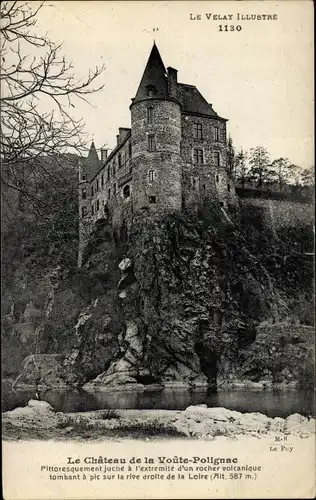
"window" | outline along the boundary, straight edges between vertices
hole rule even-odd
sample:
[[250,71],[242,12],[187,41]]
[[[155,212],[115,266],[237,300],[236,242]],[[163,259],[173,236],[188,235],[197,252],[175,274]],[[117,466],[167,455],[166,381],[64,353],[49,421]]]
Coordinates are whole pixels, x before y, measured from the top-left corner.
[[220,175],[216,174],[216,181],[218,184],[219,180],[219,176]]
[[228,182],[227,187],[228,192],[232,191],[231,190],[231,187],[229,183]]
[[214,141],[219,141],[219,131],[218,127],[214,127]]
[[194,149],[194,164],[203,164],[203,149]]
[[94,189],[92,185],[91,187],[91,196],[95,195],[94,194]]
[[100,191],[99,190],[99,180],[97,180],[96,183],[96,192]]
[[87,196],[86,189],[87,188],[83,188],[82,191],[82,199],[85,200]]
[[203,189],[205,192],[206,188],[206,185],[204,183],[203,185]]
[[147,108],[147,122],[148,124],[152,124],[153,122],[153,107],[151,106]]
[[220,166],[220,153],[218,152],[214,152],[213,155],[214,162],[215,166]]
[[100,206],[99,203],[99,198],[96,202],[96,212],[99,211]]
[[149,85],[147,88],[148,97],[154,97],[156,90],[154,86],[153,85]]
[[191,178],[191,183],[194,188],[196,187],[197,183],[197,182],[196,178],[192,177]]
[[81,178],[82,178],[83,181],[86,180],[86,176],[84,173]]
[[113,195],[115,195],[117,190],[117,187],[115,183],[113,186]]
[[111,167],[109,166],[108,165],[107,178],[109,181],[110,179],[111,171]]
[[155,204],[156,202],[156,196],[150,196],[149,199],[149,203],[151,204]]
[[200,123],[194,123],[194,137],[197,139],[203,139],[202,130],[202,124]]
[[112,167],[112,175],[115,176],[116,174],[116,165],[114,160]]
[[92,204],[91,209],[92,216],[94,216],[94,204],[93,206]]
[[101,188],[105,187],[104,186],[104,174],[102,174],[101,177]]
[[121,153],[119,153],[118,158],[118,168],[121,168],[122,166],[122,157]]
[[128,148],[129,153],[129,157],[133,156],[132,155],[132,145],[133,144],[129,143]]
[[87,208],[86,207],[82,207],[81,211],[82,217],[85,217],[87,214]]
[[154,137],[153,135],[149,135],[148,138],[148,151],[153,152],[154,150]]
[[111,197],[111,188],[109,188],[108,191],[108,199],[112,198]]
[[155,181],[156,177],[156,171],[154,170],[149,170],[148,174],[148,178],[149,182],[151,182]]
[[130,186],[128,185],[126,185],[123,190],[123,196],[125,199],[129,197],[130,197]]

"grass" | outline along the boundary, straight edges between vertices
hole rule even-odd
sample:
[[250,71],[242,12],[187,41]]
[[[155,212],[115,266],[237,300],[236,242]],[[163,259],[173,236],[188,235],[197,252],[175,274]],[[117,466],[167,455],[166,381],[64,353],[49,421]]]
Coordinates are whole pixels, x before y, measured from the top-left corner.
[[[117,412],[110,410],[106,410],[101,412],[93,419],[79,415],[62,415],[56,426],[57,429],[66,430],[71,435],[75,434],[85,438],[106,436],[109,437],[130,437],[143,439],[147,437],[187,437],[184,433],[178,430],[171,424],[165,423],[158,420],[141,420],[133,421],[121,419]],[[112,421],[108,425],[106,421]]]

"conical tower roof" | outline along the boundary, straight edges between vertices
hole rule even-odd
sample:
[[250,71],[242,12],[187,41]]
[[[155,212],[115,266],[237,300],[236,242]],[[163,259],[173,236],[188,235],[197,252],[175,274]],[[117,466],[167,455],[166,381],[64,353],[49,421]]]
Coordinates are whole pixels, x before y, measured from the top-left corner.
[[84,168],[87,178],[90,179],[99,171],[100,167],[100,163],[96,148],[94,142],[95,141],[92,141],[88,155],[84,163],[85,168]]
[[154,43],[139,86],[135,97],[133,101],[134,103],[141,99],[147,98],[149,90],[153,90],[153,97],[160,97],[164,98],[168,96],[168,86],[166,74],[166,70],[156,44]]

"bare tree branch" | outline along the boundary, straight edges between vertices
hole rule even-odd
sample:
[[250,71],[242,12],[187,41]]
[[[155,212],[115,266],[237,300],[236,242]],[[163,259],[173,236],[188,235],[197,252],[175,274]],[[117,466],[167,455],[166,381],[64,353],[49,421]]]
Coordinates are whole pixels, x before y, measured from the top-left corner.
[[67,61],[62,52],[62,45],[53,43],[46,35],[38,34],[36,25],[38,14],[47,3],[43,2],[33,8],[33,3],[11,1],[1,3],[1,16],[0,31],[1,37],[0,54],[2,71],[0,75],[1,91],[1,113],[0,150],[2,166],[2,181],[6,187],[21,192],[21,180],[30,201],[38,203],[37,191],[42,177],[50,181],[54,188],[54,174],[41,159],[48,156],[55,159],[60,164],[62,155],[68,153],[81,155],[87,151],[84,130],[84,121],[73,118],[72,111],[78,100],[88,102],[89,95],[101,90],[104,86],[95,84],[104,70],[104,66],[90,70],[84,79],[77,78],[74,73],[73,63]]

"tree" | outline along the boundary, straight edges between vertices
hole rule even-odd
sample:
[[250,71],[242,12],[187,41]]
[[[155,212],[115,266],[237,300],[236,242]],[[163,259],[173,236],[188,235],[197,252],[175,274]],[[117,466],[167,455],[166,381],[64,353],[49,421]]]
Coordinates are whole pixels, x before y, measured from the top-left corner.
[[242,147],[239,152],[236,156],[235,163],[235,176],[236,182],[240,182],[242,186],[243,188],[246,182],[249,169],[247,163],[247,156],[248,156],[247,152],[244,152]]
[[295,171],[296,166],[290,163],[288,159],[282,157],[274,160],[271,164],[269,168],[271,177],[271,180],[277,182],[280,190],[293,179],[294,169]]
[[228,172],[230,175],[234,175],[235,167],[235,152],[232,139],[231,136],[229,136],[227,146],[227,168]]
[[[44,4],[34,7],[24,3],[12,1],[1,3],[1,44],[0,55],[2,63],[1,82],[1,127],[0,131],[2,170],[1,184],[5,194],[10,190],[17,191],[27,197],[35,206],[39,204],[37,186],[40,178],[49,179],[52,190],[54,186],[54,165],[50,160],[49,165],[42,159],[49,157],[62,165],[64,160],[63,154],[70,152],[80,154],[85,151],[84,130],[84,123],[72,116],[71,111],[75,106],[76,100],[80,99],[86,102],[89,95],[102,89],[103,85],[95,86],[95,81],[103,71],[103,67],[97,67],[82,80],[74,76],[72,63],[67,61],[62,52],[62,45],[58,45],[39,33],[36,29],[37,17]],[[45,204],[43,198],[40,203]]]
[[302,187],[303,186],[314,186],[315,184],[315,169],[313,166],[309,166],[309,167],[304,168],[301,173],[301,179],[300,179]]
[[256,182],[258,188],[261,189],[264,183],[270,181],[269,160],[269,154],[266,148],[262,146],[258,146],[255,148],[251,148],[250,151],[249,161],[250,169],[249,173],[250,179]]

